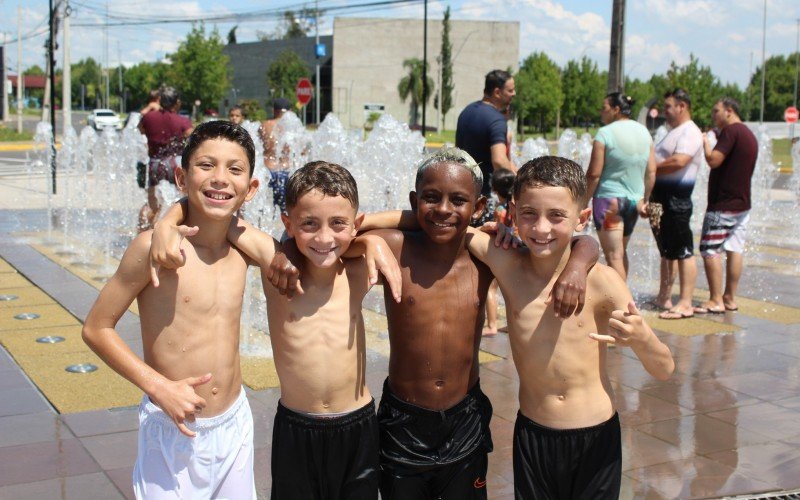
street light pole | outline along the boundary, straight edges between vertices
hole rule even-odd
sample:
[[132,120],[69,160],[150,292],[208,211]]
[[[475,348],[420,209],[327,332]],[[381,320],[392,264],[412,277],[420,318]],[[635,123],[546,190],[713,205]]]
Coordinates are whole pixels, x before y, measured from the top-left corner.
[[[798,78],[800,75],[800,18],[797,18],[797,39],[795,57],[796,67],[796,71],[794,83],[793,100],[793,106],[796,110],[798,101]],[[795,122],[792,122],[790,129],[790,140],[794,138],[795,126]]]
[[426,103],[428,95],[427,80],[427,20],[428,22],[427,13],[427,8],[428,4],[427,0],[424,0],[424,25],[423,48],[423,62],[422,87],[423,91],[422,100],[422,135],[425,139],[426,129]]
[[56,195],[56,149],[55,145],[56,141],[55,96],[55,23],[58,21],[53,3],[53,0],[49,0],[49,13],[50,15],[48,49],[49,77],[50,86],[49,88],[50,110],[50,121],[52,129],[51,160],[52,193]]
[[765,96],[765,82],[766,68],[765,55],[766,33],[767,7],[767,0],[764,0],[763,28],[762,33],[762,67],[761,84],[760,107],[759,123],[763,123],[764,118]]
[[316,90],[315,107],[315,121],[319,126],[320,120],[320,107],[321,89],[319,55],[318,51],[319,49],[319,15],[318,0],[315,0],[315,35],[316,39],[315,44],[316,68],[315,75],[316,80],[315,85]]

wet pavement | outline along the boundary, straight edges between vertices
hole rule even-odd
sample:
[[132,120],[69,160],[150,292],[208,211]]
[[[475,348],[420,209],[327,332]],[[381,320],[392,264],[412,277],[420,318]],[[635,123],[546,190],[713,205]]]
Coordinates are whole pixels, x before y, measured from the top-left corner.
[[[800,296],[797,292],[800,243],[781,245],[781,263],[746,268],[740,290],[759,307],[696,320],[659,325],[658,335],[670,346],[677,363],[673,378],[661,383],[648,375],[628,349],[610,349],[608,362],[623,426],[623,498],[711,498],[800,489],[800,319]],[[5,348],[0,348],[0,499],[97,498],[132,498],[130,479],[136,451],[137,414],[134,406],[60,414]],[[0,258],[9,265],[0,269],[0,296],[19,287],[20,276],[45,293],[48,303],[38,303],[29,309],[61,306],[68,321],[82,321],[98,293],[96,288],[47,258],[23,240],[10,235],[22,227],[41,226],[45,217],[41,210],[1,211],[0,222]],[[482,349],[500,358],[481,364],[481,385],[495,407],[492,428],[495,449],[490,456],[488,484],[490,499],[513,499],[511,440],[517,408],[517,379],[505,333],[482,341]],[[268,498],[271,478],[269,472],[271,432],[279,389],[247,390],[255,421],[257,488],[260,498]],[[368,383],[374,395],[379,395],[388,362],[384,346],[369,345]],[[137,348],[138,318],[129,311],[122,320],[120,331]],[[5,347],[4,332],[17,335],[17,323],[0,307],[0,339]],[[380,296],[375,292],[364,305],[380,313]],[[643,242],[649,236],[640,224],[635,234]],[[61,359],[44,357],[42,363],[57,364]],[[771,304],[783,304],[782,312],[771,312]],[[705,283],[701,271],[697,285]]]

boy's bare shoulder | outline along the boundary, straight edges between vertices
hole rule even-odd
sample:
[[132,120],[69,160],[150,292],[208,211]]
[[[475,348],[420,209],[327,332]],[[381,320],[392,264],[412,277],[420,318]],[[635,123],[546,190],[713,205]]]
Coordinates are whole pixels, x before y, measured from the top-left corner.
[[405,238],[405,233],[398,229],[373,229],[363,234],[379,236],[396,252],[400,249]]
[[591,269],[587,277],[587,298],[599,305],[613,306],[615,304],[622,302],[627,302],[630,293],[626,284],[614,269],[604,264],[597,263]]

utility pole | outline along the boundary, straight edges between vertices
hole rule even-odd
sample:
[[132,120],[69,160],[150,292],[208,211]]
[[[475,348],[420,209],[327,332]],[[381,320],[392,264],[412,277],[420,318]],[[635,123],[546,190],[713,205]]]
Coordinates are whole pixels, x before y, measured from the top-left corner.
[[625,0],[613,0],[609,63],[607,93],[622,91],[624,87],[624,34],[625,12]]
[[315,54],[316,58],[315,79],[315,122],[319,127],[320,119],[320,110],[321,86],[319,56],[319,13],[318,0],[315,0]]
[[[800,17],[797,20],[797,37],[795,57],[796,67],[796,71],[794,83],[793,100],[793,107],[797,108],[798,100],[798,79],[800,76]],[[795,138],[795,124],[793,121],[790,128],[790,140]]]
[[7,93],[7,79],[5,59],[6,44],[7,38],[5,32],[3,35],[3,44],[0,48],[0,90],[2,90],[2,109],[0,109],[1,116],[0,117],[0,121],[5,122],[9,120],[8,91]]
[[104,107],[110,109],[110,101],[109,99],[110,91],[109,58],[108,37],[108,23],[109,19],[108,12],[108,2],[106,1],[105,33],[104,54],[105,72],[104,70],[105,78],[105,100]]
[[121,57],[121,53],[119,41],[117,41],[118,57],[118,79],[120,102],[120,114],[124,113],[124,106],[123,83],[122,68]]
[[427,80],[427,24],[428,20],[427,13],[428,0],[424,0],[424,25],[423,48],[423,60],[422,87],[423,91],[422,100],[422,135],[424,139],[426,135],[426,103],[428,95]]
[[24,79],[21,68],[22,68],[21,22],[21,6],[18,6],[17,11],[18,15],[17,53],[18,57],[17,66],[17,133],[22,134],[23,93],[22,89],[24,84]]
[[49,80],[50,113],[49,113],[52,130],[51,153],[52,193],[56,195],[56,126],[54,106],[55,102],[55,40],[57,17],[57,13],[53,4],[53,0],[49,0],[49,13],[50,17],[49,30],[49,37],[48,41],[49,45],[48,58]]
[[766,68],[765,55],[766,33],[767,7],[767,0],[764,0],[763,28],[762,37],[762,66],[761,85],[760,110],[759,123],[763,123],[765,102],[765,82]]
[[71,71],[70,48],[70,20],[71,8],[67,0],[64,5],[63,38],[63,64],[62,87],[63,132],[66,132],[66,127],[72,123],[71,118]]

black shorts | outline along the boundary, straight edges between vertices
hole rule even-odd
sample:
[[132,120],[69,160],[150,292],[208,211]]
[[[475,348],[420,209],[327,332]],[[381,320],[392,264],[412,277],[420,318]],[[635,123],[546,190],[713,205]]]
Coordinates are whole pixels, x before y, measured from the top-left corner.
[[286,211],[286,186],[288,182],[289,176],[288,170],[270,170],[270,180],[268,184],[272,189],[273,197],[273,205],[278,206],[282,214],[288,213]]
[[660,204],[663,211],[659,222],[651,219],[651,226],[661,257],[671,260],[681,260],[693,257],[693,237],[690,225],[693,206],[691,198],[685,198],[670,196],[662,197],[653,197],[650,202]]
[[487,455],[493,448],[489,426],[492,414],[491,403],[481,390],[478,382],[467,394],[462,401],[447,410],[437,411],[427,409],[404,402],[391,393],[386,379],[378,412],[378,419],[380,426],[380,453],[381,473],[380,484],[382,499],[425,499],[432,498],[453,499],[486,498],[486,473],[488,462]]
[[520,500],[551,499],[619,499],[622,458],[620,421],[616,412],[608,421],[592,427],[577,429],[554,429],[542,426],[518,413],[514,431],[513,446],[513,462],[515,499]]
[[274,421],[271,464],[272,480],[271,499],[276,500],[294,499],[301,500],[378,500],[378,430],[374,400],[364,407],[342,416],[328,418],[311,416],[292,411],[279,403]]

